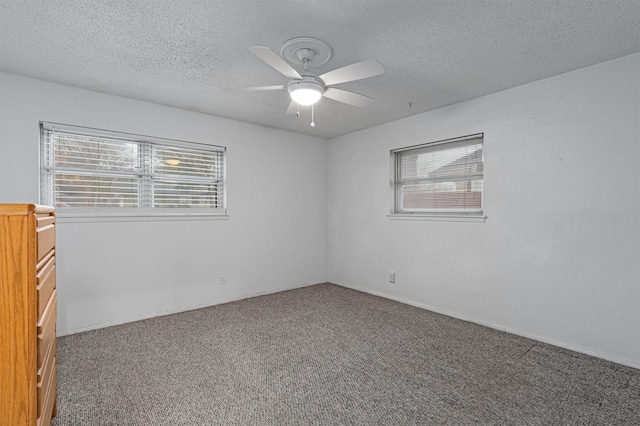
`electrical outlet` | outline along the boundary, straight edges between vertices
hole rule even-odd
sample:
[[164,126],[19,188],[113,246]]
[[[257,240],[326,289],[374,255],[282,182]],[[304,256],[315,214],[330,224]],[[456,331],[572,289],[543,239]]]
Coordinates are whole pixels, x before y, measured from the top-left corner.
[[395,283],[396,281],[396,272],[394,271],[389,271],[388,275],[388,279],[389,283]]
[[224,275],[220,275],[220,279],[219,284],[222,285],[226,285],[226,276]]

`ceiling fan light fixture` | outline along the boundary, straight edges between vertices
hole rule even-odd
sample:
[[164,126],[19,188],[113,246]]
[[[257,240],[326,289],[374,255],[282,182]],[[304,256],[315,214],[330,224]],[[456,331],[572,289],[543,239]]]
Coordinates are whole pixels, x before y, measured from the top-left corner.
[[293,101],[300,105],[306,106],[315,104],[321,97],[323,92],[323,87],[317,83],[309,81],[296,81],[290,83],[288,87],[289,94]]
[[[367,107],[373,102],[373,98],[353,92],[333,87],[335,85],[359,80],[384,74],[384,68],[381,63],[374,59],[366,60],[341,67],[319,75],[308,68],[315,68],[326,63],[332,56],[332,48],[321,40],[309,37],[297,37],[286,42],[282,45],[280,55],[276,54],[270,48],[262,46],[250,46],[249,51],[255,55],[266,64],[290,80],[287,85],[251,87],[239,90],[248,91],[279,90],[286,88],[292,100],[287,109],[287,114],[299,113],[299,106],[311,106],[313,128],[313,106],[319,99],[323,97],[352,106],[363,108]],[[298,64],[303,65],[304,70],[299,72],[290,64]]]

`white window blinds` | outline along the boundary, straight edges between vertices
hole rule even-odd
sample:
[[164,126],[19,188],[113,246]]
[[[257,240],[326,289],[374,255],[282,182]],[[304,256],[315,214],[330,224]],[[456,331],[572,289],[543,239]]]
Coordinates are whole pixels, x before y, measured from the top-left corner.
[[161,208],[204,208],[214,212],[224,212],[225,149],[221,147],[166,140],[160,140],[131,135],[43,123],[41,127],[42,135],[42,202],[62,208],[68,207],[105,209],[124,208],[148,209]]
[[483,135],[472,136],[391,151],[394,161],[394,213],[413,213],[462,214],[481,215],[483,210]]

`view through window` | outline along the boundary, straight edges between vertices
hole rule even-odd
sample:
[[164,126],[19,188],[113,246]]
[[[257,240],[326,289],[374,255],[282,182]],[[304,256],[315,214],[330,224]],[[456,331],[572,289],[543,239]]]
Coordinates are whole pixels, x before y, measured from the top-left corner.
[[225,151],[223,147],[152,138],[126,134],[42,123],[41,181],[42,203],[62,208],[123,209],[205,209],[210,212],[225,212]]
[[394,191],[394,213],[453,214],[470,215],[483,215],[483,134],[436,142],[394,150],[392,151]]

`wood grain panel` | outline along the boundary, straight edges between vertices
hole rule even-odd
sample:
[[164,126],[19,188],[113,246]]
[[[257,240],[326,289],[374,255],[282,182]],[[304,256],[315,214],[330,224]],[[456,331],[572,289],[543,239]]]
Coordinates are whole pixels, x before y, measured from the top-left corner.
[[[56,406],[55,341],[56,299],[55,284],[55,220],[54,209],[33,204],[0,204],[0,426],[34,426],[38,424],[49,425]],[[43,366],[38,377],[38,323],[40,327],[41,358]],[[43,392],[38,393],[38,378],[45,390],[43,403]],[[38,400],[45,414],[38,419]]]
[[35,238],[27,236],[35,234],[35,220],[28,220],[27,211],[23,211],[23,217],[16,214],[0,217],[0,293],[0,414],[0,425],[4,426],[33,425],[36,420],[35,414],[36,396],[34,391],[36,384],[36,342],[35,272]]

